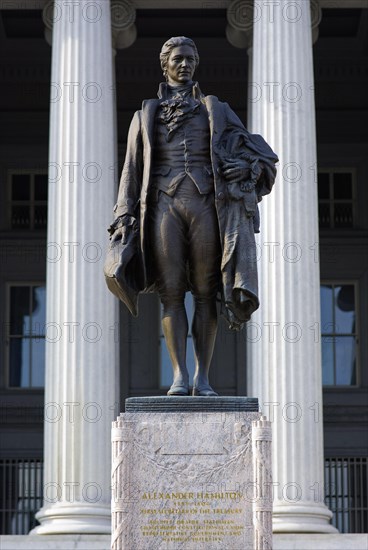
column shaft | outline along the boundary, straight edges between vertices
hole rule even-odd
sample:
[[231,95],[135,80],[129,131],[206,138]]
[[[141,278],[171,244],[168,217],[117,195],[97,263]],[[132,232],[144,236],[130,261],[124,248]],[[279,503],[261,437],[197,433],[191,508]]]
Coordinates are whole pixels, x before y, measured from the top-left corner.
[[261,307],[248,326],[248,393],[260,397],[261,409],[273,424],[274,532],[333,532],[334,528],[329,523],[331,514],[324,504],[322,394],[320,337],[318,238],[318,214],[316,168],[316,142],[312,42],[310,22],[310,1],[296,0],[292,2],[257,2],[255,6],[252,68],[250,110],[250,131],[262,134],[280,158],[276,184],[270,196],[265,198],[261,205],[261,221],[259,274]]
[[46,382],[44,506],[36,515],[41,524],[33,532],[38,534],[71,533],[109,533],[111,519],[110,442],[111,420],[116,416],[118,379],[117,375],[118,349],[116,339],[118,303],[108,291],[103,278],[103,264],[107,239],[106,229],[110,222],[115,196],[114,174],[116,158],[115,106],[113,81],[113,56],[111,40],[110,1],[100,0],[94,2],[60,3],[54,11],[50,129],[48,237],[47,296]]

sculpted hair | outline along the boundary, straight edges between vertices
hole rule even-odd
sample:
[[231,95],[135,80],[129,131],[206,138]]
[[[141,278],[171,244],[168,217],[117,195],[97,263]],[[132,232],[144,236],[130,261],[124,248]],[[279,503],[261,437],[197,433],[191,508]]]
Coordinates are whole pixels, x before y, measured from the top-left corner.
[[197,49],[194,41],[189,38],[182,36],[177,37],[172,37],[163,44],[160,54],[160,61],[164,76],[166,77],[166,69],[169,57],[172,50],[176,47],[182,46],[184,45],[189,46],[193,49],[196,65],[196,69],[199,63],[199,57]]

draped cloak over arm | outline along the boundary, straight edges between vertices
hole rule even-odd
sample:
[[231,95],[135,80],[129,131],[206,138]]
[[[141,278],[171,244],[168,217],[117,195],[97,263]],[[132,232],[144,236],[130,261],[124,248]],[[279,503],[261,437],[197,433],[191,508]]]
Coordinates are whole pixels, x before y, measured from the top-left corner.
[[250,170],[250,176],[246,179],[236,181],[226,182],[227,194],[227,207],[225,228],[222,242],[223,246],[221,270],[222,274],[222,313],[228,322],[231,329],[239,330],[259,306],[258,289],[257,258],[257,252],[254,234],[259,232],[260,224],[259,212],[257,203],[271,191],[276,175],[275,163],[279,160],[276,155],[262,137],[248,132],[230,107],[226,104],[227,125],[219,140],[221,144],[218,153],[224,163],[238,159],[247,162]]

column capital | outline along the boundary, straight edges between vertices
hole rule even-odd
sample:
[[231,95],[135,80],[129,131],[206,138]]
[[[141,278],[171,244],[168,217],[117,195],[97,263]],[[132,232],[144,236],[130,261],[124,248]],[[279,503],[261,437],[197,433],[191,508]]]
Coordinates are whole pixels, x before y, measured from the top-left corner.
[[253,0],[233,0],[227,9],[227,19],[226,36],[231,45],[238,48],[248,49],[252,44],[254,9],[254,4]]
[[111,15],[112,37],[113,47],[117,49],[123,49],[129,47],[135,42],[137,35],[137,31],[135,23],[136,17],[136,11],[133,2],[129,0],[111,0]]
[[[129,47],[135,42],[137,34],[137,30],[135,25],[136,11],[132,0],[111,0],[110,5],[111,18],[112,46],[115,49],[123,49]],[[52,37],[53,25],[62,15],[62,10],[67,8],[61,2],[50,0],[44,7],[42,11],[42,17],[45,27],[44,35],[47,42],[51,47],[52,44]],[[69,13],[73,16],[73,12]]]
[[[227,9],[227,19],[226,36],[231,45],[238,48],[251,49],[253,42],[253,23],[258,21],[262,17],[268,17],[272,23],[273,19],[273,11],[276,7],[280,7],[279,3],[271,6],[269,2],[254,2],[254,0],[233,0]],[[314,44],[317,41],[319,32],[319,25],[322,18],[322,9],[320,4],[320,0],[310,0],[312,40]]]
[[311,22],[312,36],[312,40],[313,44],[317,41],[319,34],[319,25],[321,21],[322,17],[322,10],[320,0],[311,0]]
[[54,1],[50,0],[44,7],[42,11],[42,16],[43,22],[45,26],[44,32],[44,36],[47,43],[52,47],[52,31],[54,20]]

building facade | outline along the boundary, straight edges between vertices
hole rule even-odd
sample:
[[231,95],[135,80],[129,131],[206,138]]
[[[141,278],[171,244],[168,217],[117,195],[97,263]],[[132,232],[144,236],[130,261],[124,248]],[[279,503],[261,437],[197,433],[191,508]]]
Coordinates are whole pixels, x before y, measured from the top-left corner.
[[336,538],[336,533],[367,533],[367,443],[368,221],[367,170],[368,6],[366,0],[217,1],[201,4],[193,0],[186,3],[115,0],[57,2],[1,2],[2,133],[0,148],[1,197],[0,230],[2,260],[0,286],[2,336],[0,382],[2,401],[0,527],[3,535],[38,534],[108,534],[110,529],[110,426],[129,396],[165,394],[171,375],[159,321],[159,305],[156,295],[141,296],[136,320],[109,294],[102,276],[103,261],[130,119],[145,98],[154,97],[162,77],[157,54],[169,36],[184,35],[194,38],[201,57],[196,77],[204,93],[213,94],[228,102],[252,132],[262,134],[280,158],[275,189],[262,203],[259,254],[261,307],[243,333],[234,334],[223,324],[219,330],[210,378],[221,395],[257,395],[263,412],[273,422],[274,526],[275,534],[314,533]]

